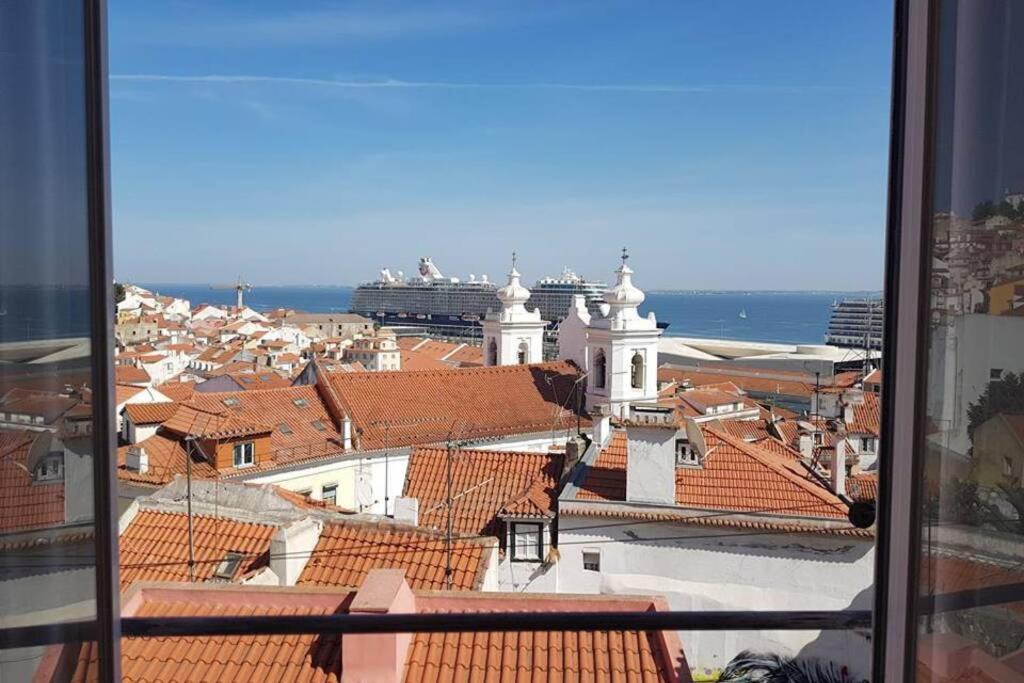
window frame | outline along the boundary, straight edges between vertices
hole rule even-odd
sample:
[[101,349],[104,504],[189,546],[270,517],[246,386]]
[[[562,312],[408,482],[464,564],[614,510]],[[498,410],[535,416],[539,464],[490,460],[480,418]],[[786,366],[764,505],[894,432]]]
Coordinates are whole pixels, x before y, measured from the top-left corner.
[[[509,525],[509,557],[511,562],[544,562],[544,537],[545,525],[539,522],[511,521]],[[534,535],[536,554],[521,555],[519,539],[520,534],[527,534]],[[531,527],[531,529],[523,531],[516,531],[520,527]]]
[[[233,466],[236,468],[247,468],[255,465],[255,443],[252,441],[234,443],[232,447],[233,451]],[[246,461],[246,453],[248,456],[248,461]],[[241,451],[241,459],[239,456]]]

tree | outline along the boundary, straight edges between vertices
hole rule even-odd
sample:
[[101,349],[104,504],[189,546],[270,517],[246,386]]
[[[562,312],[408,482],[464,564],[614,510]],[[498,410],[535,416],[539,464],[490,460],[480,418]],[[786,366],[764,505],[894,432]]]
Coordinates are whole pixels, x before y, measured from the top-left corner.
[[1017,374],[1010,372],[1004,372],[1000,379],[991,381],[978,399],[967,408],[968,422],[968,434],[973,443],[973,435],[976,428],[998,414],[1024,414],[1024,373]]
[[976,205],[972,213],[972,218],[975,220],[981,220],[989,217],[995,215],[996,207],[993,201],[989,200],[985,200]]
[[124,300],[126,294],[125,287],[122,283],[114,282],[115,304],[119,303]]

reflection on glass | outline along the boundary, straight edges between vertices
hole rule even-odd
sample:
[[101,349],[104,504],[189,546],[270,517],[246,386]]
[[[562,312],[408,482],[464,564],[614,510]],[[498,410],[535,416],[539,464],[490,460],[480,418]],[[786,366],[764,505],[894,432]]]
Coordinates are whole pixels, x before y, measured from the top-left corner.
[[[90,619],[94,616],[92,442],[93,411],[91,402],[87,246],[83,34],[81,8],[77,3],[18,0],[0,3],[0,116],[0,628]],[[29,680],[40,663],[43,647],[0,651],[0,680]]]
[[1024,16],[1015,2],[993,0],[988,2],[942,2],[940,7],[933,215],[931,234],[932,268],[923,498],[925,502],[920,592],[935,601],[926,602],[918,621],[918,680],[1024,680],[1024,490],[1021,483],[1024,460],[1024,274],[1024,46],[1017,38],[1024,27]]

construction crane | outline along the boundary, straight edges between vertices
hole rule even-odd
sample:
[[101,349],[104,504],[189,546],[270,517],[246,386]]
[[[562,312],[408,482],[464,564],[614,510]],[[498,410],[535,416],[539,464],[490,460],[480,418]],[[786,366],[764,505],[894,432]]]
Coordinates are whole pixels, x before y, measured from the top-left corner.
[[240,276],[235,284],[221,285],[210,285],[210,289],[215,290],[232,290],[236,291],[237,298],[236,301],[236,307],[240,310],[243,306],[243,292],[252,291],[253,287],[250,283],[244,282]]

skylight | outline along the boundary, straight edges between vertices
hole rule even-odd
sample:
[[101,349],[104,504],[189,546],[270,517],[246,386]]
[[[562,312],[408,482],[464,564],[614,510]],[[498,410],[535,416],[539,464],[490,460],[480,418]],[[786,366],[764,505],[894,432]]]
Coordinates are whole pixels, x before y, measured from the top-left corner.
[[279,423],[279,431],[283,434],[289,435],[293,433],[293,431],[287,423]]
[[224,558],[217,566],[214,573],[214,578],[222,580],[229,581],[233,578],[244,556],[242,553],[234,552],[228,552]]
[[293,399],[293,404],[297,407],[302,408],[308,406],[308,400],[301,398]]
[[222,400],[222,402],[229,407],[236,407],[240,405],[240,401],[236,398],[232,397],[229,397]]

